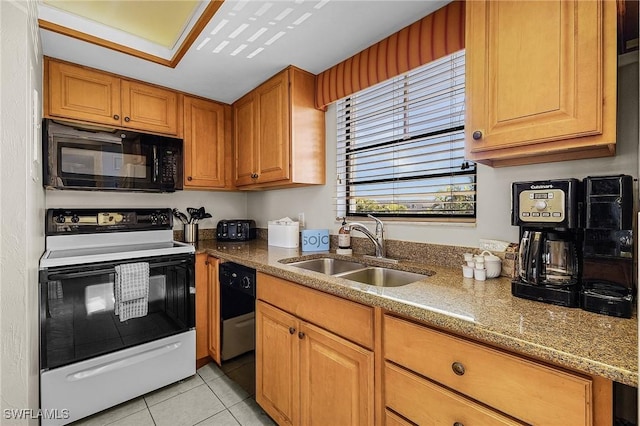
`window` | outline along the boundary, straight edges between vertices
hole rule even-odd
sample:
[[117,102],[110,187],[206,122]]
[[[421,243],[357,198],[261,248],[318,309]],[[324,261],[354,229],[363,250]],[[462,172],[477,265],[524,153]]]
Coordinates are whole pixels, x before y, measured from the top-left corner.
[[370,214],[391,217],[475,218],[476,186],[476,165],[464,159],[465,71],[465,53],[460,51],[345,98],[337,103],[337,216],[357,216]]

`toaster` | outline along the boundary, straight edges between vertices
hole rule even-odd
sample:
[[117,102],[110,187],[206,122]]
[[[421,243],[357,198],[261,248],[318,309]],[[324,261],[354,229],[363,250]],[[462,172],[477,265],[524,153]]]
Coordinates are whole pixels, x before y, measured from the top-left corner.
[[216,237],[218,241],[246,241],[256,239],[256,225],[254,220],[244,219],[233,219],[231,220],[222,220],[217,223]]

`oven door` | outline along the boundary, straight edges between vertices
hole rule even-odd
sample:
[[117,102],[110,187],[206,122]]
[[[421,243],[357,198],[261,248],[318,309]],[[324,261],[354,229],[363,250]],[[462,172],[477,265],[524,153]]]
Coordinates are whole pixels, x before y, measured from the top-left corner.
[[[195,297],[194,254],[181,254],[119,261],[59,267],[42,270],[40,274],[40,310],[41,370],[59,367],[160,339],[192,329],[195,325]],[[149,262],[149,290],[147,315],[122,321],[114,311],[114,290],[115,266],[135,262]]]

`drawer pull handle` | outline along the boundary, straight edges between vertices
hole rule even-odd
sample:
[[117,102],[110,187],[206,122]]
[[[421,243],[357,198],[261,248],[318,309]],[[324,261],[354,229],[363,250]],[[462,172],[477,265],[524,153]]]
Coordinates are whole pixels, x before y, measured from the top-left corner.
[[460,422],[454,422],[453,426],[464,426],[464,424]]
[[299,339],[303,339],[305,337],[305,333],[300,331],[298,334]]
[[125,122],[130,122],[130,118],[128,117],[126,117],[124,118]]
[[464,375],[465,371],[465,368],[463,364],[459,362],[454,362],[451,367],[453,371],[455,374],[460,376]]
[[296,330],[294,327],[290,327],[289,329],[289,333],[292,334],[294,334]]
[[114,120],[119,120],[120,119],[119,115],[115,115],[113,116]]

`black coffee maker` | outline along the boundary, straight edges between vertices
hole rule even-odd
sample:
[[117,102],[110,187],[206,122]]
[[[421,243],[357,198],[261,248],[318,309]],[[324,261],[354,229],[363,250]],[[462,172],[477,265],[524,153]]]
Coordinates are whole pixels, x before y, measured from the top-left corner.
[[633,219],[634,215],[633,188],[633,177],[626,175],[617,176],[608,176],[588,177],[584,179],[585,203],[585,224],[583,250],[583,274],[580,295],[582,308],[589,311],[618,317],[631,318],[636,292],[636,285],[634,281],[633,250]]
[[520,243],[517,274],[512,283],[512,295],[519,297],[569,307],[579,307],[580,297],[582,230],[580,226],[581,184],[576,178],[559,180],[516,182],[512,184],[512,225],[520,227]]

